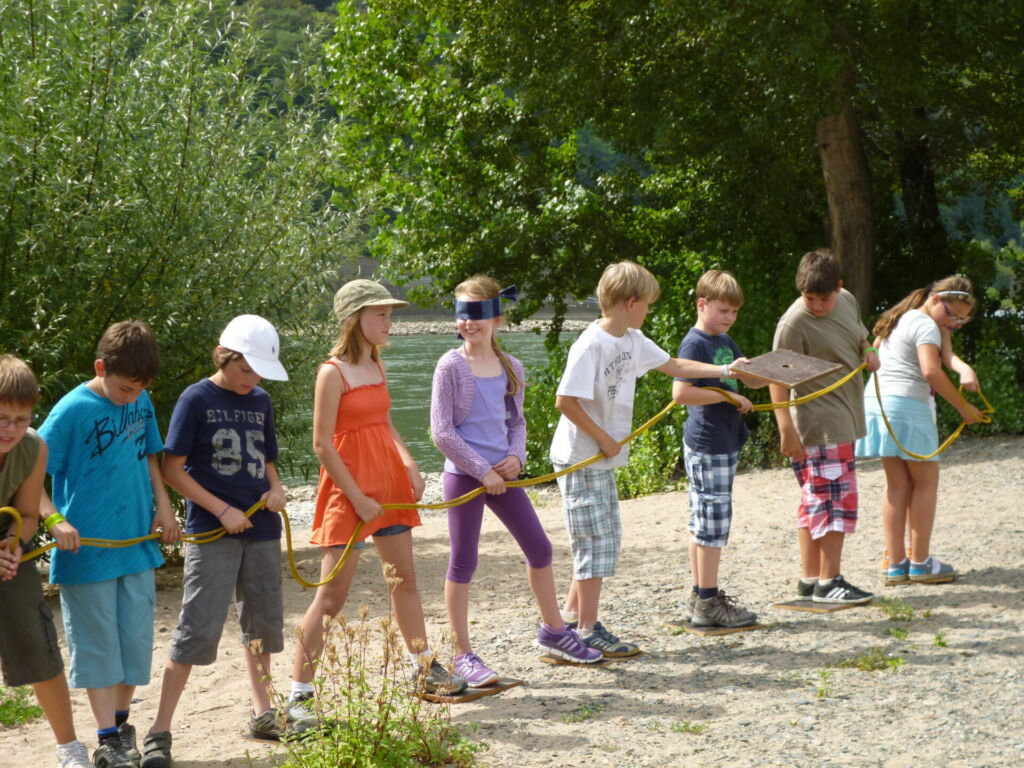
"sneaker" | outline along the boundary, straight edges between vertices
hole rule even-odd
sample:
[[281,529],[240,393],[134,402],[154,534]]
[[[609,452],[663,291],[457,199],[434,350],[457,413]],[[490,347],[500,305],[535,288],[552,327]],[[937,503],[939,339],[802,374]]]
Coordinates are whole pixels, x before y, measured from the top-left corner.
[[733,628],[750,626],[756,622],[758,616],[737,603],[735,599],[727,595],[720,590],[716,596],[705,599],[697,599],[694,604],[691,621],[694,626],[707,627],[718,627]]
[[893,586],[898,584],[905,583],[909,580],[910,562],[909,557],[904,557],[902,561],[898,563],[892,563],[886,562],[884,569],[884,582],[885,586]]
[[320,720],[313,708],[313,700],[314,694],[310,693],[292,694],[286,702],[287,729],[292,732],[298,734],[319,726]]
[[99,744],[98,748],[94,751],[92,761],[95,768],[135,768],[135,765],[125,753],[118,735],[106,739]]
[[250,734],[253,738],[265,740],[279,740],[288,735],[287,718],[279,717],[276,708],[271,708],[258,717],[250,715]]
[[620,639],[609,631],[598,621],[594,626],[591,633],[582,639],[585,644],[602,652],[603,655],[611,658],[618,657],[627,657],[637,655],[641,651],[636,644],[620,641]]
[[802,579],[797,582],[797,593],[796,600],[801,601],[812,600],[814,589],[816,585],[816,580],[810,583],[805,583]]
[[119,734],[123,751],[134,766],[140,766],[141,755],[136,745],[136,731],[134,726],[126,722],[119,726]]
[[467,688],[467,681],[460,676],[451,673],[434,658],[427,669],[418,665],[414,667],[413,676],[422,691],[429,694],[444,695],[456,695],[462,693]]
[[478,655],[472,652],[456,655],[454,659],[454,669],[456,674],[464,679],[469,687],[476,688],[487,686],[498,681],[499,675],[487,666]]
[[140,767],[145,768],[170,768],[171,762],[171,733],[166,731],[147,734],[144,739]]
[[93,768],[93,764],[89,758],[86,746],[77,739],[66,744],[56,746],[56,752],[58,761],[57,768]]
[[698,598],[698,594],[691,589],[683,607],[683,621],[692,621],[695,604]]
[[603,656],[602,652],[585,644],[576,630],[567,626],[560,631],[551,629],[548,625],[542,624],[533,645],[552,656],[569,661],[587,664],[595,663],[602,660]]
[[813,594],[812,598],[813,602],[836,604],[861,604],[869,602],[873,599],[874,595],[850,584],[839,574],[826,584],[817,583],[813,588]]
[[909,581],[917,583],[943,583],[955,581],[959,574],[952,566],[941,562],[936,558],[929,556],[927,560],[919,564],[910,561],[908,575]]

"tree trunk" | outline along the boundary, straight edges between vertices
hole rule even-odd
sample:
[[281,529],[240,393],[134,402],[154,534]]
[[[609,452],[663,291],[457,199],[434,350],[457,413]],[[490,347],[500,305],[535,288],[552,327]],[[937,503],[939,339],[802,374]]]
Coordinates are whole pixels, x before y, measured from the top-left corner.
[[871,182],[857,113],[848,99],[843,99],[840,112],[822,118],[817,124],[817,139],[827,197],[829,234],[832,249],[840,262],[844,276],[844,285],[857,297],[862,314],[867,315],[873,313],[872,290],[872,278],[875,242]]
[[903,205],[906,219],[908,239],[912,256],[906,287],[902,285],[899,295],[904,295],[907,291],[954,272],[955,268],[951,255],[946,231],[939,212],[928,137],[924,135],[907,138],[902,134],[898,134],[899,170]]

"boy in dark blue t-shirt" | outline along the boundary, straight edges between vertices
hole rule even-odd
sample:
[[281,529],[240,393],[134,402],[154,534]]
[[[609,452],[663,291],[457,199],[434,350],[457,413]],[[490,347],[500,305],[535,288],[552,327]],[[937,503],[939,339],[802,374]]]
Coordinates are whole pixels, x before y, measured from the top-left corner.
[[[756,616],[718,588],[718,574],[722,547],[727,543],[732,519],[732,489],[739,452],[749,434],[740,414],[751,410],[752,402],[737,393],[736,379],[676,379],[673,383],[673,397],[676,402],[687,406],[683,445],[685,466],[689,480],[691,515],[689,525],[692,537],[689,547],[693,588],[686,603],[691,622],[697,626],[741,627],[756,623]],[[742,291],[731,273],[710,269],[697,282],[697,321],[681,342],[678,357],[726,366],[741,357],[740,351],[727,332],[735,321],[743,301]],[[709,386],[728,388],[738,405],[731,404],[722,393],[702,388]]]
[[[253,710],[249,720],[251,735],[261,738],[279,738],[286,726],[297,731],[312,724],[307,717],[279,719],[271,704],[269,682],[270,654],[283,651],[283,605],[280,562],[281,510],[287,501],[275,465],[278,455],[273,408],[268,394],[257,385],[261,378],[285,381],[288,375],[278,359],[279,343],[277,332],[267,320],[253,314],[235,317],[224,330],[212,355],[218,370],[212,376],[186,388],[176,404],[167,434],[163,471],[165,482],[187,498],[187,533],[197,534],[225,527],[229,535],[201,545],[188,544],[185,559],[183,604],[165,665],[158,714],[144,742],[142,768],[167,768],[171,762],[171,720],[193,665],[213,664],[233,593],[250,684]],[[248,519],[244,512],[260,499],[266,504]]]

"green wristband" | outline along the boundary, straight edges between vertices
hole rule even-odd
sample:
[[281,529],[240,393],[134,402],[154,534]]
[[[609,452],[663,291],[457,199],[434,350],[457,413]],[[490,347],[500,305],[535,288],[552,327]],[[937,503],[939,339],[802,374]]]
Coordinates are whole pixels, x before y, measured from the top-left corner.
[[872,346],[868,346],[862,350],[862,356],[868,352],[872,352],[876,354],[877,355],[878,354],[878,350]]
[[61,522],[65,522],[65,518],[58,512],[55,512],[49,516],[42,522],[47,531],[51,531],[54,526]]

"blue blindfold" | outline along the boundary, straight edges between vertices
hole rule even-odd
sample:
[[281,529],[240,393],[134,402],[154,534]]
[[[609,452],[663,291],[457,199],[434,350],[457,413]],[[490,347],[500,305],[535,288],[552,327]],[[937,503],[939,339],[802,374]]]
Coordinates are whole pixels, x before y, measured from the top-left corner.
[[457,319],[466,320],[479,320],[495,318],[502,315],[501,300],[502,298],[517,302],[517,287],[513,285],[501,290],[498,297],[492,299],[468,301],[456,300],[455,310]]

